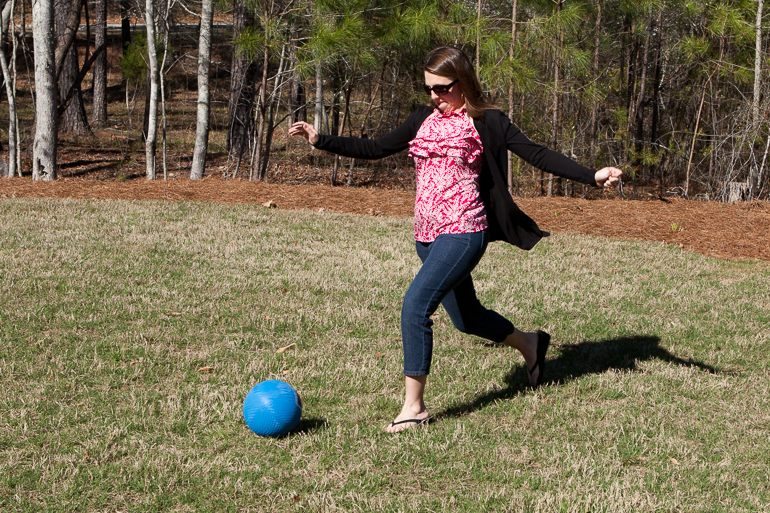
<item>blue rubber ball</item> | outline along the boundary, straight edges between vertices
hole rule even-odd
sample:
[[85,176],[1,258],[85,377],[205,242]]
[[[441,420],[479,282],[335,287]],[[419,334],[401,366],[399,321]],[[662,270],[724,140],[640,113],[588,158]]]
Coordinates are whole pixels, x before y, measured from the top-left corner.
[[299,423],[302,412],[301,400],[295,389],[287,383],[279,380],[268,380],[260,383],[251,389],[244,400],[243,411],[244,419],[249,428],[259,435],[267,437],[281,437],[292,431]]

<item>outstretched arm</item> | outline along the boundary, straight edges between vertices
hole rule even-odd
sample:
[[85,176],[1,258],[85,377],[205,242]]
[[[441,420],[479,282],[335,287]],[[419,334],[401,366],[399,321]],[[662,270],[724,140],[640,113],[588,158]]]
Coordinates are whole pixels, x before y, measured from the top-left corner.
[[304,122],[298,122],[292,125],[289,131],[290,135],[304,137],[316,148],[328,151],[342,156],[365,159],[378,159],[383,158],[408,148],[409,143],[414,137],[421,124],[433,110],[423,107],[413,112],[406,121],[393,131],[376,139],[371,139],[355,137],[347,137],[318,134],[312,126]]
[[595,171],[579,164],[567,157],[531,141],[513,124],[507,118],[503,121],[507,124],[507,141],[508,149],[529,163],[541,170],[566,178],[593,186],[592,180],[599,187],[610,187],[617,183],[623,174],[620,169],[613,167],[608,167]]

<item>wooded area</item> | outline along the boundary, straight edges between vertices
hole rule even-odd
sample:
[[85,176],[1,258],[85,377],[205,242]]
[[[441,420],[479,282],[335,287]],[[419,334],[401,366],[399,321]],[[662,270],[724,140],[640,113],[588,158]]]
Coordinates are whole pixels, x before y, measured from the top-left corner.
[[[57,154],[74,136],[89,138],[102,127],[119,125],[129,134],[135,125],[135,106],[144,106],[141,136],[147,178],[168,177],[168,152],[183,153],[190,179],[209,175],[210,137],[226,154],[225,177],[268,181],[281,167],[301,163],[328,167],[330,183],[358,184],[358,176],[407,167],[404,154],[373,165],[325,155],[285,138],[290,122],[304,118],[325,133],[375,137],[395,128],[418,105],[429,100],[421,90],[423,56],[439,43],[459,46],[475,59],[480,79],[490,98],[532,139],[594,167],[617,165],[627,174],[624,197],[675,195],[710,200],[767,199],[770,192],[770,101],[767,60],[770,38],[763,0],[721,1],[700,0],[618,1],[596,0],[478,0],[474,2],[323,0],[265,0],[222,2],[67,0],[4,0],[1,24],[3,49],[0,56],[7,99],[2,111],[9,121],[1,142],[9,157],[6,174],[49,180],[57,178]],[[511,162],[511,190],[547,195],[582,195],[583,188],[540,173],[514,157]],[[197,84],[196,109],[168,108]],[[189,137],[169,141],[167,128],[184,123]],[[131,145],[131,159],[143,158]]]

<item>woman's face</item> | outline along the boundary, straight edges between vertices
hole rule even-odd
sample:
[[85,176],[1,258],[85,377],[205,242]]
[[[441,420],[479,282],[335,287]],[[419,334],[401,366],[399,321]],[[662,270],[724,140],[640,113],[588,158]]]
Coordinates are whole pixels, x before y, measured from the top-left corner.
[[[462,96],[459,83],[455,83],[446,94],[440,95],[431,90],[431,98],[442,113],[446,113],[458,110],[464,106],[464,102]],[[447,85],[455,80],[437,75],[425,71],[425,84],[430,87],[441,85]]]

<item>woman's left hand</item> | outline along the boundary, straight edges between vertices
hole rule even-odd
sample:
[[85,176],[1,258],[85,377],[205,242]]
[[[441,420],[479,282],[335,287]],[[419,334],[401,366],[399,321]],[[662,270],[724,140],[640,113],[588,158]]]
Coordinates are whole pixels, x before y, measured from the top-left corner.
[[319,135],[312,125],[305,122],[299,121],[290,126],[289,133],[290,136],[297,136],[304,137],[311,145],[315,145],[319,139]]
[[595,176],[595,180],[598,186],[609,187],[613,185],[619,181],[623,174],[623,173],[620,169],[613,167],[608,167],[600,169],[596,172]]

